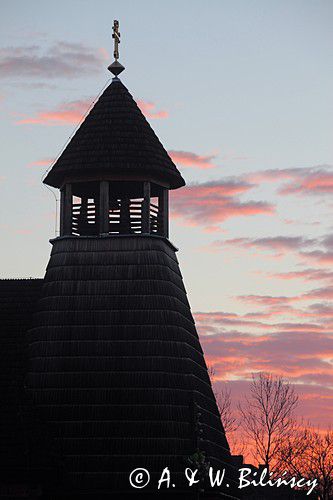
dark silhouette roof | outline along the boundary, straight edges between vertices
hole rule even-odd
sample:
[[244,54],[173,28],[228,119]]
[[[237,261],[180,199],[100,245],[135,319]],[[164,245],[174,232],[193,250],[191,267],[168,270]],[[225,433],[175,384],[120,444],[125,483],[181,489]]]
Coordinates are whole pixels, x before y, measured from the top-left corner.
[[157,481],[164,467],[169,466],[176,486],[172,498],[182,488],[188,492],[184,478],[184,470],[188,465],[187,460],[199,446],[216,469],[226,467],[230,486],[228,494],[232,496],[233,473],[229,448],[222,425],[174,249],[165,239],[151,236],[122,236],[105,238],[64,237],[55,240],[33,326],[29,333],[31,364],[27,382],[42,416],[59,436],[58,444],[62,451],[68,491],[94,492],[131,490],[128,479],[130,471],[140,466],[149,469],[152,477],[151,486],[156,493]]
[[76,178],[84,180],[88,177],[103,175],[108,176],[124,176],[128,175],[145,176],[159,179],[169,184],[171,189],[180,187],[185,184],[184,180],[129,92],[117,77],[112,82],[102,94],[44,180],[46,184],[59,188],[66,178]]
[[35,409],[24,389],[24,381],[27,366],[26,351],[26,331],[31,325],[32,317],[40,292],[43,280],[39,279],[25,279],[21,280],[0,280],[0,398],[1,402],[0,423],[0,488],[2,495],[4,490],[4,484],[8,485],[9,491],[13,491],[11,484],[18,485],[35,483],[40,484],[46,480],[50,481],[50,474],[52,475],[55,468],[54,458],[52,454],[51,440],[40,421]]

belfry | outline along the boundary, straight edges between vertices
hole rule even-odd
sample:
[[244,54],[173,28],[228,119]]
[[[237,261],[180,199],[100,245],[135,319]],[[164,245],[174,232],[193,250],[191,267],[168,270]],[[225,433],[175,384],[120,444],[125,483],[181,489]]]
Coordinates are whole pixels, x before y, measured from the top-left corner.
[[[60,235],[51,241],[52,251],[44,279],[35,284],[39,291],[35,294],[33,318],[24,333],[28,347],[25,389],[36,419],[47,429],[56,481],[40,478],[37,498],[94,500],[114,498],[153,499],[237,498],[235,477],[229,448],[222,425],[176,256],[176,249],[169,239],[169,191],[186,185],[184,180],[118,75],[124,68],[118,61],[119,30],[114,22],[115,62],[108,67],[115,76],[89,113],[65,149],[45,177],[44,183],[60,190]],[[205,481],[190,487],[184,473],[186,468],[198,469],[198,477],[210,467],[227,471],[222,487],[211,488]],[[130,475],[136,468],[149,471],[149,485],[141,487],[147,477]],[[165,467],[170,471],[170,486],[163,482],[158,490],[158,482]]]

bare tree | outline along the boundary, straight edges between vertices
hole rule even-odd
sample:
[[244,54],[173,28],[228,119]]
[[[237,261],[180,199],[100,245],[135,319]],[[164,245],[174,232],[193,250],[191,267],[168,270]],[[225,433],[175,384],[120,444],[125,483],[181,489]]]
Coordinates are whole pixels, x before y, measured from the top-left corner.
[[219,391],[215,393],[216,400],[221,419],[224,429],[227,434],[235,432],[239,428],[239,423],[237,418],[232,408],[231,391],[228,387],[224,387]]
[[216,373],[216,371],[214,365],[208,364],[207,365],[207,370],[211,383],[213,383],[215,379]]
[[[237,419],[232,409],[231,390],[225,386],[221,389],[217,390],[213,386],[213,390],[220,415],[223,426],[226,433],[230,433],[236,431],[239,426]],[[214,365],[207,364],[207,369],[211,382],[213,384],[215,380],[216,372]]]
[[295,428],[294,411],[298,401],[298,398],[293,388],[287,381],[280,377],[275,377],[271,374],[261,373],[258,375],[253,375],[250,392],[250,395],[245,397],[245,401],[238,406],[241,415],[243,431],[248,438],[251,451],[255,460],[265,465],[269,471],[273,471],[276,464],[276,459],[282,444],[292,433]]
[[[247,445],[243,434],[239,428],[240,426],[240,421],[238,411],[233,408],[231,393],[230,387],[229,389],[225,384],[221,389],[217,390],[215,388],[214,393],[218,409],[223,427],[226,434],[231,453],[235,455],[244,455],[246,452]],[[214,377],[214,371],[212,370],[213,375]]]
[[281,470],[284,469],[290,474],[300,478],[304,477],[308,479],[317,479],[318,483],[316,492],[321,500],[328,500],[333,498],[333,430],[328,430],[324,433],[309,427],[302,427],[300,426],[297,431],[291,435],[283,442],[279,452],[279,459]]

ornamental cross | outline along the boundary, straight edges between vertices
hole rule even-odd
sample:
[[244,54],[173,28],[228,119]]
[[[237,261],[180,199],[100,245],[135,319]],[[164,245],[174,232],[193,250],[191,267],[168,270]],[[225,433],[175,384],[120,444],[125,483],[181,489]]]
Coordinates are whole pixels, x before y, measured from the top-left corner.
[[114,40],[114,56],[115,60],[118,60],[119,59],[119,55],[118,46],[120,42],[119,22],[118,20],[114,20],[113,31],[112,37]]

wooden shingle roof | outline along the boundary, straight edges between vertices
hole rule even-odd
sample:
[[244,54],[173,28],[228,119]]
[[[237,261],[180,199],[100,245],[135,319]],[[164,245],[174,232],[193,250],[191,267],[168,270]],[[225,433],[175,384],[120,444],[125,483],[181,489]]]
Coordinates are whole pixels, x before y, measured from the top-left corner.
[[147,468],[152,476],[151,484],[144,490],[145,498],[156,498],[157,482],[164,467],[169,466],[176,486],[167,498],[174,500],[195,497],[184,482],[184,471],[188,458],[200,448],[215,468],[226,468],[229,486],[227,498],[231,499],[236,486],[229,448],[222,425],[175,253],[170,244],[162,238],[147,236],[124,236],[105,238],[73,237],[53,239],[53,248],[33,326],[28,334],[30,343],[30,371],[27,377],[27,384],[43,417],[49,424],[62,451],[66,476],[61,487],[68,492],[68,499],[75,492],[95,499],[97,492],[104,491],[107,499],[111,493],[129,491],[137,498],[137,491],[129,486],[129,473],[137,467]]
[[171,190],[185,185],[183,178],[129,92],[119,79],[114,79],[102,94],[44,180],[44,183],[59,188],[66,179],[83,179],[101,176],[112,178],[122,176],[145,176],[149,178],[158,179],[170,186]]
[[14,492],[18,488],[25,488],[29,490],[32,484],[37,485],[51,480],[55,465],[52,454],[51,439],[38,417],[36,410],[24,389],[24,380],[27,368],[26,349],[26,332],[31,326],[32,317],[43,283],[43,279],[0,279],[0,399],[1,403],[0,422],[0,497],[12,498],[9,492]]

